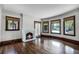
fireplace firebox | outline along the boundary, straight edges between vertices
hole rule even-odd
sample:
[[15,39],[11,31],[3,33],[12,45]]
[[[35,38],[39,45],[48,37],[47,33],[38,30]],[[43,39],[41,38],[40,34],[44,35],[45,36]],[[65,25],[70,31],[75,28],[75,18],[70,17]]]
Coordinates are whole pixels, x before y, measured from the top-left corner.
[[33,37],[33,33],[29,32],[26,34],[26,39],[32,39]]

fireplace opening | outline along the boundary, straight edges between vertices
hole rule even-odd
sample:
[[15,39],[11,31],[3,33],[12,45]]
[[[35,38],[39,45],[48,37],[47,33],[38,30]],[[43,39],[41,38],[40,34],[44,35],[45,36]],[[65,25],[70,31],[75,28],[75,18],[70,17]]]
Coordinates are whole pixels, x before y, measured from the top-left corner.
[[33,34],[30,32],[29,31],[26,35],[26,39],[32,39],[33,38]]

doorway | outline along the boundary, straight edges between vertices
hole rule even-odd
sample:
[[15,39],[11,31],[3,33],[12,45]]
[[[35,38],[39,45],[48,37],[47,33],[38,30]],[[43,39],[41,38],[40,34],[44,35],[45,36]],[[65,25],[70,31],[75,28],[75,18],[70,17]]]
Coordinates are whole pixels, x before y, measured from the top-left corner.
[[39,21],[34,21],[34,25],[35,35],[36,38],[40,37],[41,33],[41,22]]

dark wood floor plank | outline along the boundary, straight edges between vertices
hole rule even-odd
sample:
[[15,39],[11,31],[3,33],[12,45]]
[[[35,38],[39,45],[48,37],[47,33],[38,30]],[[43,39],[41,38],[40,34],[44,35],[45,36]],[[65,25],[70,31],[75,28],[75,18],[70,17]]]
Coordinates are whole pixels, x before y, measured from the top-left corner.
[[49,38],[41,37],[43,38],[38,38],[37,40],[30,42],[22,43],[24,42],[19,42],[12,44],[8,45],[10,44],[2,46],[0,48],[0,54],[79,54],[79,46],[77,45],[75,45],[71,43],[63,41],[58,39]]

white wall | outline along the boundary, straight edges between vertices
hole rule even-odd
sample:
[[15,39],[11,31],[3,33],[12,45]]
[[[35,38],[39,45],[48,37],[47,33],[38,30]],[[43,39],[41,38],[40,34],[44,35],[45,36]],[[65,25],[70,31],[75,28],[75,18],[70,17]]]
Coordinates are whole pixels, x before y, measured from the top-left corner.
[[21,27],[21,19],[20,20],[20,30],[18,31],[5,31],[5,26],[6,24],[5,19],[6,21],[5,16],[9,16],[21,18],[21,17],[19,16],[21,15],[14,12],[2,9],[4,10],[2,10],[1,23],[1,36],[2,34],[1,38],[2,37],[1,41],[5,41],[10,40],[22,38]]
[[[47,21],[48,20],[50,22],[52,20],[61,19],[61,34],[53,34],[47,33],[43,33],[41,34],[48,35],[55,36],[68,38],[71,39],[78,41],[79,41],[79,9],[75,9],[75,10],[62,14],[51,18],[50,19],[45,19],[42,21]],[[76,25],[75,24],[76,27],[76,31],[75,29],[76,35],[77,36],[73,36],[63,35],[63,18],[66,17],[72,16],[75,15],[75,19]],[[49,26],[50,26],[50,25],[49,24]],[[50,30],[50,27],[49,28]]]
[[27,32],[31,32],[34,33],[34,21],[38,21],[39,20],[31,16],[24,14],[23,16],[23,20],[22,33],[22,38],[25,43],[26,41],[26,34]]
[[[10,6],[11,7],[12,6],[12,8],[14,8],[14,6],[11,5],[11,6],[10,5],[2,5],[0,10],[0,43],[1,41],[13,40],[13,39],[19,39],[19,38],[22,38],[24,40],[24,39],[27,40],[25,39],[25,34],[30,31],[30,32],[33,32],[34,33],[34,20],[39,21],[41,19],[35,18],[29,15],[27,15],[26,11],[22,11],[26,9],[23,6],[19,6],[20,7],[20,9],[18,9],[18,7],[14,9],[10,9],[10,8],[8,9],[7,7],[9,7]],[[19,31],[5,31],[5,24],[7,23],[5,22],[5,16],[12,16],[12,17],[17,17],[20,18],[20,30]],[[22,16],[20,16],[20,13],[23,13],[23,17]],[[16,10],[19,10],[16,12]],[[21,10],[21,9],[23,9]],[[9,9],[10,9],[10,10]]]

